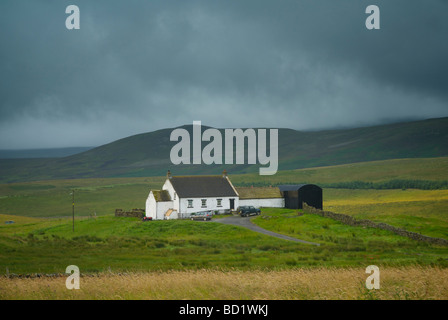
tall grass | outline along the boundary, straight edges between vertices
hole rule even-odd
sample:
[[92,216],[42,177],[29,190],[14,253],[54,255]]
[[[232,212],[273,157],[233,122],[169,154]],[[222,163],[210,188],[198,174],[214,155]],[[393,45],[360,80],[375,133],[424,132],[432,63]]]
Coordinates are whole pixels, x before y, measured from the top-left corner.
[[0,300],[15,299],[143,299],[163,300],[182,299],[231,300],[235,299],[248,300],[278,299],[287,300],[296,300],[305,299],[309,300],[326,299],[350,300],[383,299],[413,300],[422,299],[448,299],[448,269],[415,266],[402,268],[380,268],[380,289],[368,290],[365,285],[367,275],[364,268],[348,268],[340,269],[334,268],[300,269],[277,271],[232,271],[210,270],[176,271],[141,273],[137,272],[120,274],[108,272],[80,278],[80,290],[68,290],[65,286],[66,277],[46,278],[27,278],[23,279],[0,277]]

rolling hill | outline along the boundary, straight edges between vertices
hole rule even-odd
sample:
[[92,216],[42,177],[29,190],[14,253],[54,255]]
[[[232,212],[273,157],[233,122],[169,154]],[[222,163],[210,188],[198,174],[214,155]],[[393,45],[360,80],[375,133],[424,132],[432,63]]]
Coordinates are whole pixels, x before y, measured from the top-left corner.
[[[448,155],[448,118],[433,119],[350,129],[329,130],[312,132],[303,132],[290,129],[279,129],[279,170],[295,169],[334,165],[386,159],[439,157]],[[107,177],[136,177],[165,175],[167,168],[176,174],[218,174],[225,168],[233,174],[258,172],[259,164],[251,165],[173,165],[170,160],[170,150],[177,142],[170,142],[171,128],[132,136],[80,153],[62,158],[32,159],[0,159],[0,182],[11,182],[56,179]],[[192,125],[187,125],[182,127],[192,133]],[[209,143],[204,141],[203,147]],[[203,131],[208,127],[202,126]]]
[[0,150],[0,159],[7,159],[30,158],[51,158],[64,157],[76,154],[92,149],[92,147],[69,147],[65,148],[57,148],[35,149],[30,149],[8,150]]

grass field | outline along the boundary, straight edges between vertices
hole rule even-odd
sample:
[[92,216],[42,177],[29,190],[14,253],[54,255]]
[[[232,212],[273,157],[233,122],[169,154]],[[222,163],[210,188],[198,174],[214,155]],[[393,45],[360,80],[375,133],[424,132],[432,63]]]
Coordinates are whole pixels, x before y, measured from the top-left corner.
[[345,300],[369,300],[373,299],[394,300],[415,300],[419,299],[448,300],[448,268],[414,267],[390,268],[380,268],[380,290],[367,290],[365,284],[367,276],[364,268],[348,268],[344,269],[324,268],[259,271],[232,271],[210,270],[177,271],[116,274],[108,272],[80,278],[80,290],[67,290],[65,286],[65,277],[13,279],[0,277],[0,300],[13,299],[100,299],[117,300],[128,299],[201,300],[213,299],[226,300],[279,300],[297,300],[302,299],[313,300],[322,299]]
[[[88,298],[193,298],[263,298],[265,294],[281,299],[294,299],[298,298],[321,299],[335,297],[342,299],[394,298],[401,299],[446,299],[447,282],[435,283],[437,277],[446,277],[448,262],[448,248],[414,241],[383,230],[347,226],[330,219],[308,214],[298,215],[298,210],[263,208],[263,214],[251,220],[263,228],[301,239],[321,243],[318,247],[279,239],[234,226],[216,223],[184,220],[143,222],[135,218],[118,218],[113,216],[115,208],[130,209],[143,207],[150,189],[160,189],[165,177],[125,178],[58,180],[0,185],[0,274],[63,273],[68,265],[74,264],[80,267],[82,273],[99,275],[85,278],[85,291],[70,294]],[[435,237],[448,238],[448,190],[356,190],[324,188],[324,209],[386,223],[412,231]],[[271,178],[254,175],[229,176],[236,185],[252,181],[256,183],[334,183],[340,181],[366,181],[375,182],[401,179],[444,180],[448,172],[448,158],[394,160],[281,172]],[[60,279],[12,279],[0,278],[0,298],[77,298],[60,289]],[[390,272],[390,289],[373,294],[362,289],[361,278],[365,279],[364,268],[372,264]],[[290,287],[285,279],[329,279],[336,272],[342,274],[333,281],[348,282],[342,279],[359,279],[345,289],[330,288],[331,279],[313,287],[309,283],[293,282]],[[119,287],[131,279],[138,279],[152,288],[139,295],[140,287],[119,289],[113,297],[106,288]],[[421,282],[406,282],[405,275],[412,272],[429,278]],[[178,282],[182,290],[174,286],[174,281],[156,282],[165,277],[183,277],[185,282]],[[75,188],[75,232],[72,231],[72,197],[69,193]],[[264,275],[272,280],[271,287],[261,290],[264,281],[253,282]],[[202,275],[214,281],[215,293],[209,284],[194,280]],[[229,283],[241,283],[240,287],[230,290],[220,278],[227,279]],[[197,281],[196,289],[188,290],[189,281]],[[104,290],[93,291],[97,283],[104,283]],[[33,286],[41,286],[43,282],[48,290],[32,290]],[[4,223],[13,219],[13,225]],[[117,273],[128,273],[124,277]]]
[[278,171],[274,176],[261,176],[257,174],[231,175],[232,182],[237,185],[241,183],[268,184],[285,183],[290,183],[294,184],[301,183],[329,184],[333,183],[357,181],[374,182],[382,182],[396,179],[405,180],[428,180],[439,181],[448,179],[448,157],[441,157],[437,158],[400,159],[364,162],[324,167],[319,167],[303,169]]
[[335,189],[324,189],[325,210],[352,215],[357,218],[370,220],[387,223],[411,231],[435,237],[448,238],[448,190],[357,190]]
[[[0,214],[15,215],[34,217],[51,217],[70,216],[72,211],[72,200],[71,191],[75,188],[75,215],[81,216],[113,214],[116,208],[128,209],[137,208],[143,208],[150,189],[160,189],[164,181],[165,177],[148,177],[144,178],[112,178],[90,179],[52,180],[35,182],[0,184]],[[279,171],[275,176],[261,176],[257,174],[235,175],[230,174],[230,178],[235,185],[286,183],[305,183],[326,184],[355,181],[380,182],[398,179],[411,179],[435,181],[448,179],[448,156],[440,158],[386,160],[318,168],[283,171]],[[333,209],[331,202],[337,195],[335,189],[326,189],[324,193],[324,206],[328,205]],[[352,191],[342,191],[340,201],[349,201]],[[426,198],[426,200],[438,200],[437,193],[433,193],[432,199]],[[391,197],[400,196],[392,190]],[[369,190],[361,195],[368,195]],[[408,200],[412,200],[410,195]]]
[[55,217],[70,216],[72,212],[72,190],[75,189],[75,215],[81,216],[113,214],[116,208],[130,209],[144,207],[145,202],[151,188],[160,188],[164,180],[161,176],[154,178],[125,178],[91,179],[58,180],[24,183],[4,184],[0,185],[0,214],[18,215],[32,217]]
[[252,220],[261,227],[301,239],[321,243],[318,247],[279,239],[257,233],[244,228],[212,222],[201,222],[186,220],[173,220],[144,222],[136,218],[119,218],[111,216],[77,219],[73,233],[71,219],[38,219],[0,227],[0,269],[18,274],[35,273],[60,273],[67,265],[76,264],[85,272],[102,272],[110,269],[122,272],[127,271],[176,270],[212,268],[248,270],[273,269],[289,269],[299,267],[346,267],[373,264],[384,266],[422,265],[443,267],[448,265],[448,248],[435,246],[401,237],[387,231],[369,228],[350,227],[330,219],[308,214],[298,216],[296,210],[282,209],[264,209],[263,214]]

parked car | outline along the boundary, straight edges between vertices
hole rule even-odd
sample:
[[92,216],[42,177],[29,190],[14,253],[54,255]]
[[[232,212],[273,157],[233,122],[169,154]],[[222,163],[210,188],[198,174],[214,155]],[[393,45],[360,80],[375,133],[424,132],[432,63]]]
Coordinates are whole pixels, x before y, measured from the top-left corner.
[[193,220],[205,220],[203,221],[211,220],[213,214],[212,211],[202,211],[204,212],[199,212],[193,213],[190,215],[190,219]]
[[259,215],[261,214],[261,210],[256,208],[252,206],[240,206],[238,209],[238,213],[243,217],[245,217],[253,215]]
[[151,221],[152,219],[152,217],[148,217],[144,216],[142,219],[142,221]]

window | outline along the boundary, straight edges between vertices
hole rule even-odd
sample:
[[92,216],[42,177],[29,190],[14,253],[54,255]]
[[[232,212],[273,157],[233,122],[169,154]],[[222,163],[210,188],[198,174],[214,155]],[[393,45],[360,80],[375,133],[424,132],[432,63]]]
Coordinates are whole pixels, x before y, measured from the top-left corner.
[[194,200],[190,199],[188,201],[188,208],[193,208],[193,201]]
[[222,199],[217,199],[217,205],[218,207],[222,207]]
[[176,192],[174,192],[174,200],[176,200]]
[[205,208],[207,207],[206,201],[207,203],[207,199],[201,199],[202,206],[200,207]]

